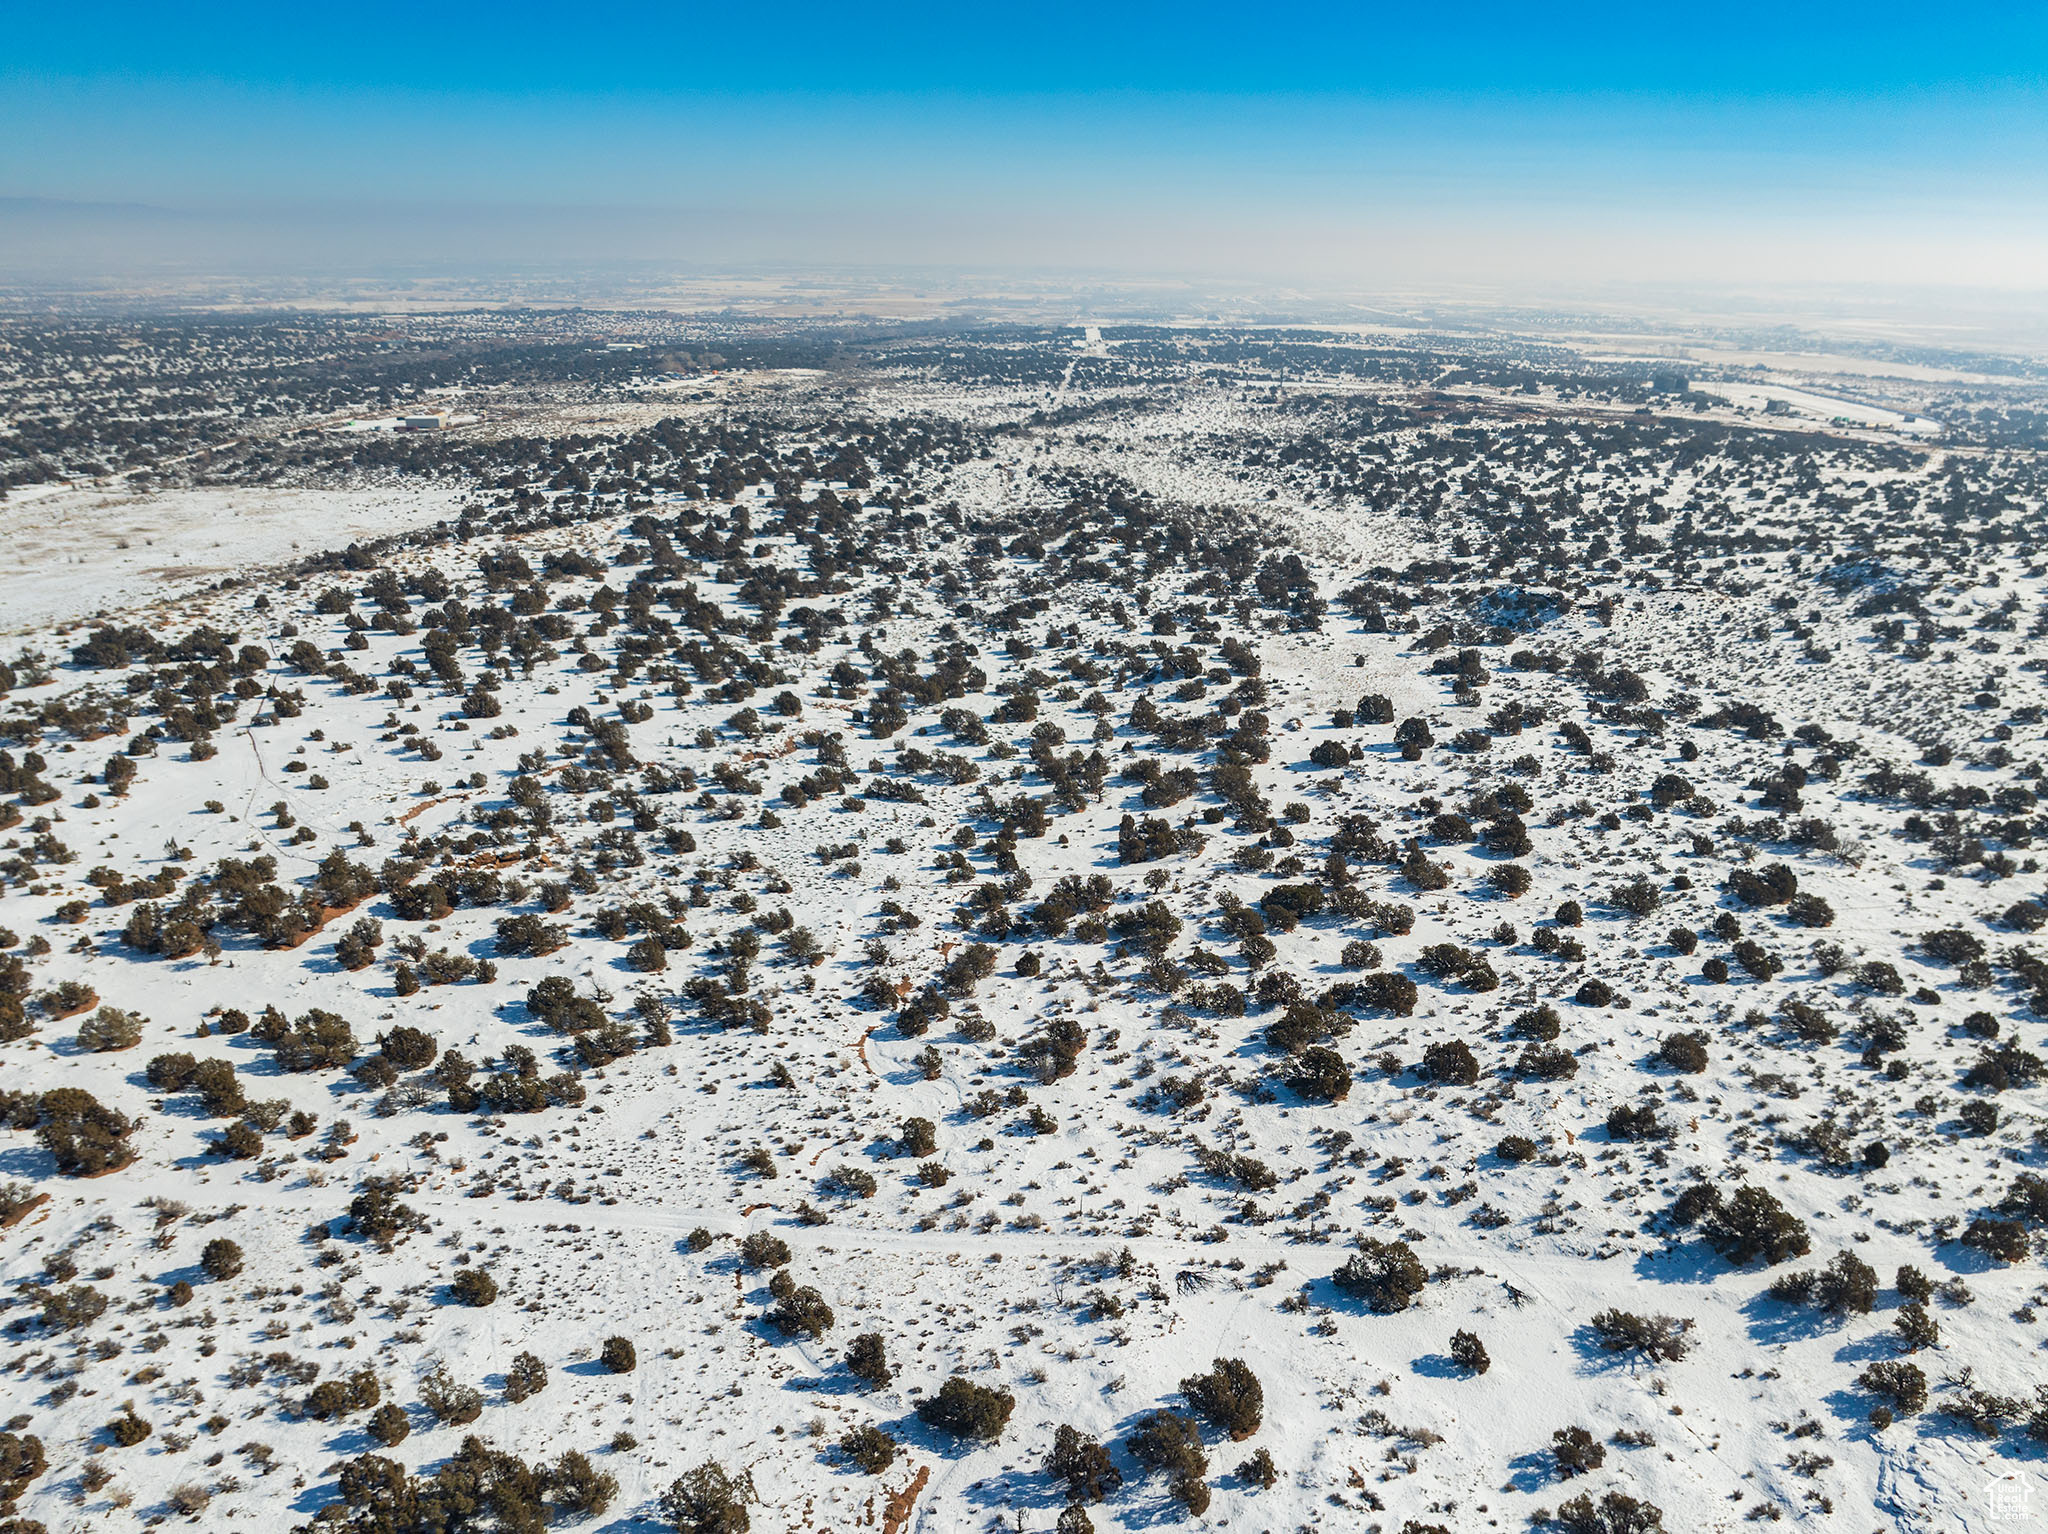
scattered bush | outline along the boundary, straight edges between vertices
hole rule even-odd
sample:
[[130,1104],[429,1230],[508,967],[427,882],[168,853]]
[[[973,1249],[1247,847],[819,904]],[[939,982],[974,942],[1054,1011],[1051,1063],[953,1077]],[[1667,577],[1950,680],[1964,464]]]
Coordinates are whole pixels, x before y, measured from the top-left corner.
[[1694,1320],[1661,1315],[1645,1316],[1610,1308],[1594,1315],[1589,1324],[1602,1350],[1613,1353],[1628,1352],[1659,1362],[1675,1362],[1684,1358],[1694,1345]]
[[714,1462],[707,1462],[674,1481],[658,1500],[662,1513],[679,1534],[748,1534],[750,1519],[747,1503],[753,1492],[750,1478],[744,1473],[736,1477]]
[[845,1361],[848,1372],[872,1388],[886,1387],[893,1379],[893,1371],[888,1361],[883,1338],[877,1333],[867,1333],[855,1337],[848,1346]]
[[1567,1534],[1663,1534],[1663,1513],[1655,1506],[1617,1491],[1609,1491],[1595,1503],[1590,1494],[1582,1494],[1568,1501],[1557,1510],[1554,1519]]
[[244,1262],[243,1251],[236,1242],[226,1238],[214,1238],[206,1243],[200,1258],[200,1268],[211,1279],[224,1282],[233,1278],[241,1272]]
[[599,1361],[606,1370],[613,1374],[633,1373],[637,1366],[637,1354],[633,1343],[622,1336],[615,1335],[607,1338],[601,1348]]
[[915,1413],[929,1426],[954,1436],[992,1443],[1000,1438],[1014,1408],[1014,1399],[1008,1391],[978,1385],[960,1374],[949,1377],[938,1392],[920,1400]]
[[1490,1369],[1490,1359],[1481,1339],[1475,1334],[1461,1329],[1453,1333],[1449,1346],[1449,1355],[1456,1366],[1470,1374],[1482,1376]]
[[1068,1424],[1057,1426],[1046,1468],[1049,1475],[1065,1484],[1069,1497],[1076,1502],[1098,1503],[1121,1487],[1123,1478],[1104,1446],[1097,1440]]
[[738,1249],[743,1266],[752,1270],[772,1269],[786,1266],[791,1260],[791,1250],[786,1242],[769,1231],[752,1232],[740,1241]]
[[1228,1434],[1232,1441],[1241,1441],[1257,1431],[1263,1416],[1263,1392],[1259,1381],[1242,1359],[1214,1359],[1211,1374],[1189,1376],[1180,1382],[1181,1392],[1196,1415]]
[[137,1014],[109,1006],[102,1006],[78,1028],[77,1043],[81,1049],[93,1052],[111,1052],[131,1048],[140,1041],[145,1020]]
[[1586,1429],[1575,1426],[1557,1430],[1552,1434],[1552,1455],[1558,1475],[1566,1479],[1597,1469],[1605,1460],[1605,1447]]
[[1332,1275],[1332,1282],[1343,1292],[1366,1303],[1375,1313],[1393,1313],[1406,1309],[1421,1292],[1427,1280],[1424,1268],[1406,1241],[1383,1242],[1373,1238],[1360,1237],[1359,1250]]
[[548,1382],[548,1372],[543,1362],[531,1352],[522,1351],[516,1355],[506,1370],[504,1392],[507,1401],[515,1404],[525,1401],[545,1389]]
[[1147,1469],[1165,1474],[1169,1479],[1169,1491],[1193,1516],[1200,1516],[1207,1509],[1211,1495],[1204,1480],[1209,1466],[1194,1419],[1171,1411],[1159,1410],[1142,1417],[1125,1445],[1133,1457]]
[[1910,1364],[1901,1358],[1883,1358],[1855,1377],[1855,1381],[1876,1397],[1882,1397],[1898,1415],[1909,1417],[1927,1405],[1927,1376],[1918,1364]]
[[848,1461],[867,1474],[878,1475],[886,1471],[896,1458],[897,1444],[891,1436],[872,1424],[862,1424],[849,1429],[838,1441],[838,1448]]

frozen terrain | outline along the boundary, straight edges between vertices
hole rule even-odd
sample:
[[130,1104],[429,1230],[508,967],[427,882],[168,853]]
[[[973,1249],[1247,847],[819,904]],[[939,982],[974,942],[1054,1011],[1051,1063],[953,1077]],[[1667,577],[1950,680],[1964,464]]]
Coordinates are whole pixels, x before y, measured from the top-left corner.
[[[1522,342],[1168,326],[835,333],[676,322],[604,376],[487,316],[475,429],[374,440],[317,426],[345,410],[352,330],[305,328],[336,356],[319,387],[265,383],[251,419],[112,440],[136,349],[67,334],[68,400],[11,473],[0,742],[0,1329],[0,1529],[808,1529],[1061,1529],[1732,1531],[1749,1522],[1976,1534],[2031,1526],[2048,1506],[2044,1284],[2048,572],[2032,385],[1953,405],[1938,442],[1724,408],[1743,388]],[[424,388],[378,340],[365,407]],[[258,327],[243,343],[288,381],[305,345]],[[149,343],[240,378],[204,335]]]

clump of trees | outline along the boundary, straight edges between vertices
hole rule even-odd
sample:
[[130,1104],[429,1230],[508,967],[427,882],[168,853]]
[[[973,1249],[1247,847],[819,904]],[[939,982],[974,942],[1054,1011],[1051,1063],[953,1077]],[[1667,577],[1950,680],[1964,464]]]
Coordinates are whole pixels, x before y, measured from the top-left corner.
[[1594,1315],[1588,1323],[1602,1350],[1611,1353],[1630,1353],[1652,1361],[1675,1362],[1684,1358],[1694,1345],[1694,1320],[1661,1315],[1645,1316],[1610,1308]]
[[135,1154],[126,1141],[138,1126],[123,1114],[104,1105],[83,1088],[63,1087],[37,1094],[9,1092],[0,1095],[0,1113],[9,1127],[34,1130],[40,1143],[52,1156],[59,1171],[68,1176],[95,1176],[127,1165]]
[[[409,1473],[398,1462],[369,1453],[344,1462],[338,1475],[337,1500],[314,1515],[313,1527],[362,1534],[461,1528],[539,1529],[554,1521],[597,1516],[608,1508],[619,1492],[615,1477],[597,1468],[583,1452],[569,1449],[552,1462],[531,1463],[469,1435],[454,1454],[430,1475]],[[722,1529],[744,1530],[744,1522]]]
[[1761,1257],[1770,1265],[1807,1254],[1811,1244],[1806,1224],[1793,1215],[1770,1193],[1745,1183],[1727,1197],[1711,1184],[1697,1182],[1682,1193],[1672,1208],[1672,1220],[1679,1228],[1697,1227],[1706,1240],[1730,1262],[1739,1266]]
[[1850,1252],[1841,1250],[1824,1268],[1817,1271],[1798,1271],[1782,1275],[1770,1285],[1769,1294],[1781,1303],[1812,1305],[1830,1313],[1869,1314],[1874,1305],[1879,1284],[1877,1271]]

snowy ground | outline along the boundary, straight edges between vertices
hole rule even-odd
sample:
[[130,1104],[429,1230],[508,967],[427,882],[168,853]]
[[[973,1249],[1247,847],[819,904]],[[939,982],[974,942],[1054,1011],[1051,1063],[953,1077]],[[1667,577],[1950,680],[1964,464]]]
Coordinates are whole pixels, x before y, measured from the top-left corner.
[[183,596],[226,575],[292,560],[302,553],[428,525],[454,514],[458,498],[452,493],[418,488],[356,489],[221,488],[136,491],[115,486],[31,487],[0,501],[0,624],[17,633],[34,625],[92,616],[103,611],[148,611],[158,602]]
[[[1014,427],[1045,391],[921,378],[875,385],[859,421],[803,423],[799,401],[745,439],[692,438],[690,464],[762,481],[717,497],[646,496],[672,549],[658,571],[637,508],[555,499],[564,526],[507,518],[478,540],[382,548],[395,605],[359,569],[188,595],[220,575],[439,522],[482,488],[24,495],[0,504],[18,556],[0,607],[27,647],[68,656],[90,611],[174,639],[203,623],[263,649],[247,696],[192,749],[166,705],[234,690],[174,657],[16,678],[10,887],[0,907],[34,1027],[0,1048],[7,1092],[80,1086],[135,1120],[129,1165],[66,1178],[32,1132],[0,1134],[0,1179],[49,1196],[0,1235],[10,1299],[0,1392],[50,1460],[18,1508],[54,1530],[126,1529],[188,1509],[204,1528],[286,1529],[336,1503],[339,1465],[370,1452],[429,1473],[474,1433],[533,1462],[581,1449],[618,1483],[595,1528],[659,1529],[662,1490],[705,1461],[752,1473],[754,1530],[1052,1528],[1069,1498],[1044,1461],[1062,1423],[1109,1444],[1124,1484],[1087,1513],[1097,1527],[1150,1528],[1188,1515],[1128,1442],[1216,1358],[1243,1359],[1264,1387],[1263,1423],[1240,1443],[1206,1428],[1207,1525],[1239,1530],[1524,1528],[1584,1492],[1654,1503],[1672,1534],[1765,1522],[1979,1534],[2033,1526],[2045,1505],[2038,1246],[2009,1264],[1955,1238],[2044,1162],[2041,1081],[1968,1087],[1980,1013],[2023,1055],[2043,1045],[2025,946],[2044,746],[2038,486],[2011,464],[1716,446],[1667,459],[1627,441],[1516,461],[1507,434],[1439,478],[1462,439],[1428,419],[1352,442],[1353,390],[1279,409],[1202,387],[1086,397],[1104,412],[1072,426]],[[585,1095],[534,1111],[458,1111],[431,1072],[295,1071],[221,1016],[342,1015],[364,1060],[400,1025],[508,1080],[523,1048]],[[128,924],[239,859],[269,856],[292,894],[335,855],[381,885],[295,945],[269,945],[213,903],[215,952],[148,953]],[[1287,974],[1302,999],[1389,972],[1417,983],[1413,1012],[1332,1001],[1349,1090],[1332,1102],[1300,1091],[1260,978]],[[1809,1234],[1804,1258],[1735,1265],[1667,1213],[1691,1184],[1769,1191]],[[1890,553],[1827,546],[1874,485],[1926,508],[1973,474],[1990,502],[1976,553],[1907,552],[1915,511],[1892,513]],[[1525,633],[1489,628],[1474,603],[1532,549],[1483,517],[1555,496],[1559,603]],[[1896,1358],[1902,1264],[1935,1282],[1926,1410],[1878,1430],[1861,1371]],[[1158,901],[1182,923],[1152,966],[1133,937],[1032,916],[1066,875],[1111,881],[1110,919]],[[209,1149],[233,1122],[145,1075],[170,1052],[231,1062],[259,1127],[247,1158]],[[1410,930],[1331,909],[1249,943],[1227,908],[1306,883],[1410,908]],[[1381,1315],[1331,1281],[1360,1238],[1407,1243],[1431,1280],[1408,1307]],[[767,1231],[835,1313],[822,1336],[786,1336],[738,1238]],[[1770,1297],[1771,1282],[1847,1252],[1876,1272],[1874,1306],[1838,1313]],[[630,1031],[624,1053],[595,1065],[528,1000],[552,976]],[[957,1440],[916,1413],[956,1373],[1015,1402],[999,1441]],[[1693,505],[1729,546],[1650,582],[1645,510]],[[1692,1321],[1686,1355],[1658,1362],[1603,1350],[1591,1319],[1613,1308]],[[309,1389],[368,1365],[410,1434],[380,1446],[364,1410],[309,1416]],[[134,1047],[87,1051],[56,990],[70,981],[146,1018]],[[1725,894],[1731,875],[1785,863],[1830,912],[1824,928]],[[875,735],[885,662],[929,678],[950,653],[966,683]],[[1252,813],[1217,790],[1230,729],[1266,719]],[[382,1177],[421,1223],[386,1244],[351,1221],[351,1199]],[[1101,784],[1066,801],[1031,747],[1048,723],[1060,757],[1103,753]],[[1312,624],[1259,584],[1291,551],[1330,608]],[[482,1394],[479,1420],[439,1421],[419,1385],[435,1363]],[[1369,816],[1390,850],[1332,877],[1326,859],[1348,816]],[[1709,978],[1720,916],[1782,969]],[[1133,721],[1138,701],[1221,722],[1190,750]],[[1072,1071],[1041,1080],[1028,1041],[1058,1019],[1080,1025]],[[1568,1075],[1522,1070],[1537,1006],[1555,1008]],[[1403,761],[1390,724],[1332,718],[1375,693],[1434,742]],[[1140,861],[1119,852],[1124,815],[1204,838]],[[834,1448],[857,1423],[881,1425],[899,1452],[878,1478]],[[514,914],[563,926],[565,947],[507,955],[494,934]],[[844,1367],[856,1334],[882,1336],[895,1378],[867,1390]],[[1605,1450],[1588,1475],[1561,1479],[1551,1435],[1579,1425]],[[1477,835],[1519,785],[1529,849],[1510,855]],[[405,916],[403,889],[482,873],[451,911]],[[1416,600],[1381,628],[1337,596],[1362,580]],[[454,600],[460,685],[437,685],[427,643]],[[1132,767],[1192,768],[1198,787],[1151,807]],[[80,1284],[110,1301],[104,1316],[68,1330],[46,1303]],[[1339,481],[1379,453],[1402,488],[1385,507]],[[541,614],[564,620],[528,674],[506,646]],[[515,1404],[505,1372],[520,1351],[545,1362],[548,1388]],[[1997,962],[1977,972],[1922,943],[1955,928]],[[858,433],[873,483],[813,472]],[[1660,1063],[1663,1039],[1703,1031],[1703,1072]],[[105,782],[106,761],[155,725],[126,792]],[[912,447],[907,423],[959,425],[971,450]],[[895,1002],[939,986],[951,1011],[919,1030]],[[496,974],[412,987],[434,953]],[[448,1285],[468,1268],[496,1279],[494,1304],[459,1304]],[[1470,1081],[1420,1068],[1452,1040],[1477,1057]],[[381,926],[372,961],[351,969],[340,945],[364,918]],[[1878,761],[1927,774],[1925,789],[1865,790]],[[2006,1403],[1989,1435],[1957,1415],[1972,1389]],[[125,716],[111,731],[50,705],[96,699]],[[1661,1136],[1623,1139],[1609,1114],[1651,1108]],[[106,1429],[128,1401],[153,1432],[125,1448]],[[1425,950],[1449,942],[1484,961],[1460,981]],[[246,1262],[222,1280],[199,1257],[225,1234]],[[1830,1020],[1826,1040],[1787,1033],[1795,999]],[[1258,552],[1225,580],[1210,561],[1232,536]],[[478,560],[513,555],[527,572],[487,590]],[[1426,889],[1401,864],[1411,844],[1450,876]],[[1773,715],[1769,730],[1705,722],[1745,703]],[[1612,898],[1636,874],[1657,892],[1654,915]],[[963,983],[949,965],[980,941],[994,968]],[[1452,1363],[1460,1330],[1491,1355],[1483,1375]],[[597,1361],[609,1336],[636,1344],[630,1375]],[[1859,606],[1904,579],[1919,609]],[[1793,764],[1798,809],[1759,802]],[[1517,898],[1487,880],[1510,861],[1533,881]],[[930,1153],[899,1152],[910,1119],[934,1127]],[[1487,721],[1511,702],[1547,716],[1525,728]],[[1238,1468],[1265,1449],[1278,1479],[1263,1489]],[[644,576],[657,625],[618,602]],[[633,762],[610,755],[592,722],[619,726]],[[634,957],[657,926],[665,969]]]

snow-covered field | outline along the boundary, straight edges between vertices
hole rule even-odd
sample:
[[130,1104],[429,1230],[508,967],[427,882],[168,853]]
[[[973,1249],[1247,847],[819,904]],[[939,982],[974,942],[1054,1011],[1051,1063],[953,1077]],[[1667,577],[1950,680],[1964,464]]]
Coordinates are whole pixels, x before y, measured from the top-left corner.
[[444,490],[415,486],[373,489],[218,488],[133,491],[117,484],[113,487],[79,486],[29,487],[0,502],[0,623],[17,632],[36,624],[89,617],[98,612],[140,612],[233,574],[291,561],[301,553],[428,526],[456,513],[456,496]]
[[[1076,375],[1071,332],[967,371],[878,376],[828,417],[797,396],[656,426],[505,437],[489,473],[373,488],[13,496],[0,610],[24,651],[0,710],[7,741],[0,1163],[6,1453],[41,1446],[15,1512],[50,1529],[537,1526],[786,1530],[1092,1528],[1730,1530],[1749,1522],[1976,1533],[2033,1527],[2048,1506],[2042,1356],[2044,893],[2041,479],[2034,461],[1654,419],[1492,416],[1396,385],[1245,389]],[[746,1523],[689,1517],[671,1487],[708,1464],[739,1480]],[[464,1484],[486,1514],[434,1523],[472,1434],[510,1456]],[[1095,1481],[1047,1468],[1062,1427],[1103,1446]],[[1201,1384],[1224,1359],[1249,1369],[1257,1399]],[[489,508],[466,542],[436,527],[470,504]],[[980,1397],[981,1437],[933,1402]]]

